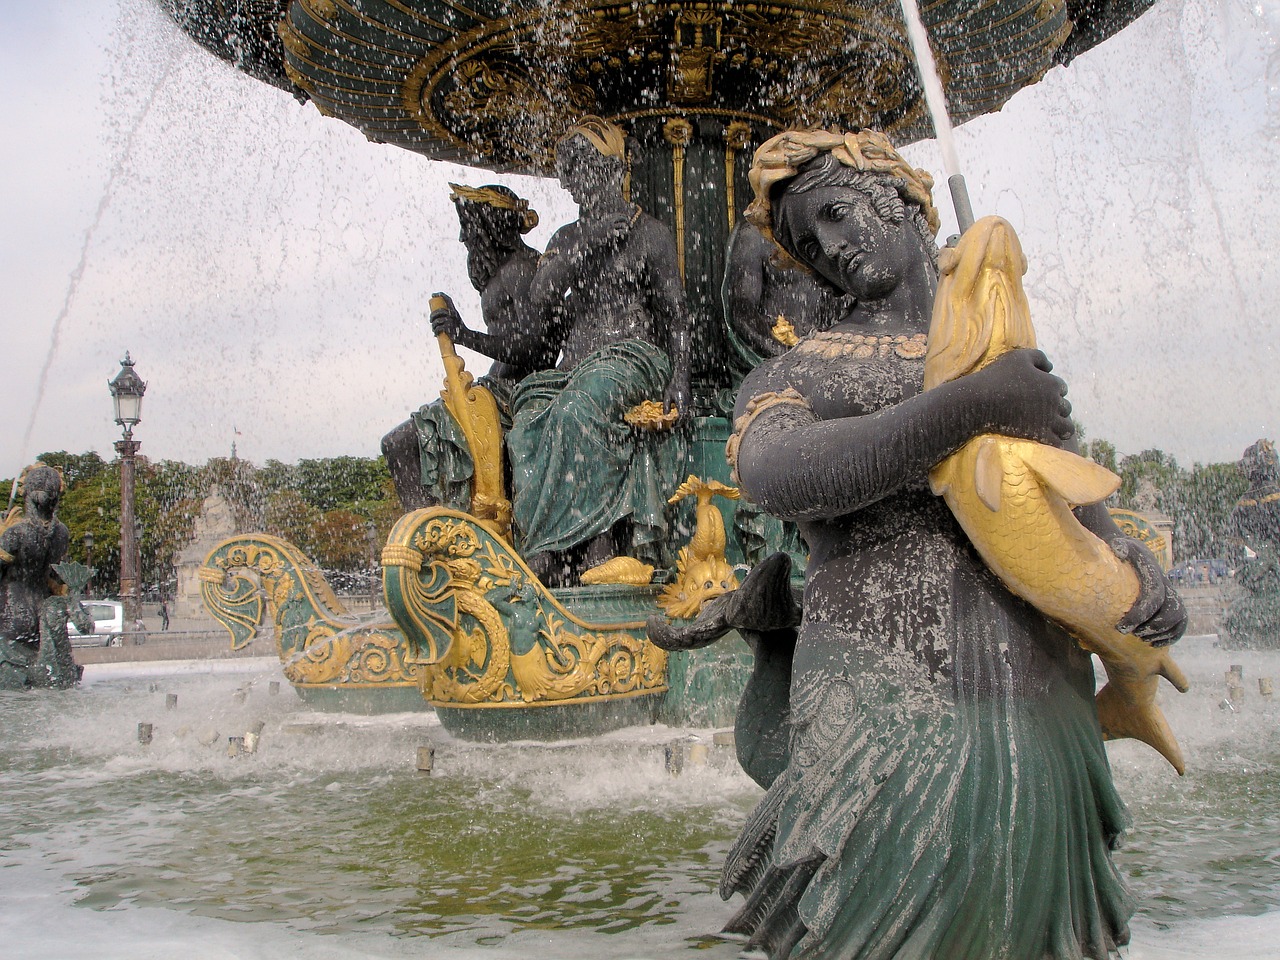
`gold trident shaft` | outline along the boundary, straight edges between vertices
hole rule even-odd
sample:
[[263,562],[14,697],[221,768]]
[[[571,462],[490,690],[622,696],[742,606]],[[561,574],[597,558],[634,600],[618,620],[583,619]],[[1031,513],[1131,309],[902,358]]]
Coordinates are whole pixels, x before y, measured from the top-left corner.
[[[505,539],[509,537],[511,508],[503,487],[502,435],[497,403],[491,391],[484,387],[476,385],[448,334],[441,332],[436,337],[445,371],[445,382],[440,398],[461,429],[472,457],[474,468],[470,513],[478,519],[490,521],[496,532]],[[432,296],[428,302],[432,311],[445,307],[448,302],[442,297]]]

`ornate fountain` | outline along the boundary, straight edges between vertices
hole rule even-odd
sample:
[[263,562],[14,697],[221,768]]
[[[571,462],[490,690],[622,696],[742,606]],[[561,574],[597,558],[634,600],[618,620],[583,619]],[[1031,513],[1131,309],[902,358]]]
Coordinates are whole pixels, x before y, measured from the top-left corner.
[[[626,131],[627,198],[670,228],[691,319],[692,415],[685,423],[687,473],[728,486],[724,449],[735,387],[747,367],[724,311],[726,244],[750,196],[747,171],[755,148],[781,130],[798,127],[879,128],[903,144],[932,131],[898,0],[763,3],[453,2],[446,0],[258,0],[231,11],[215,0],[161,0],[175,21],[201,45],[250,74],[361,130],[371,141],[498,172],[551,174],[559,135],[582,115],[596,115]],[[384,591],[392,621],[368,621],[346,614],[305,557],[289,545],[262,537],[229,540],[212,551],[201,570],[205,600],[242,645],[270,617],[289,678],[304,697],[402,710],[410,699],[433,706],[451,731],[468,737],[560,736],[646,720],[727,723],[752,659],[744,645],[665,653],[648,641],[645,619],[656,611],[663,580],[547,588],[493,517],[437,508],[406,513],[383,548]],[[935,2],[921,10],[955,122],[997,110],[1017,91],[1120,29],[1150,6],[1153,0],[1000,0],[984,4]],[[779,548],[797,552],[793,534],[751,516],[749,504],[718,500],[726,567],[747,567]],[[669,554],[697,536],[688,504],[671,514]]]

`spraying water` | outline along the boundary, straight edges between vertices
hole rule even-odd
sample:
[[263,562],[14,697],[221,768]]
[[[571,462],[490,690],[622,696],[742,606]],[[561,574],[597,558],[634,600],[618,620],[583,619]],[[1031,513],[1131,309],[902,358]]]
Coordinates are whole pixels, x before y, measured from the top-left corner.
[[[168,79],[173,63],[172,57],[158,75],[131,125],[123,147],[108,174],[104,188],[93,217],[84,235],[77,263],[71,274],[62,305],[52,325],[49,345],[39,375],[35,397],[20,449],[19,467],[25,465],[37,416],[43,401],[51,367],[60,346],[62,326],[74,301],[86,268],[89,251],[104,216],[111,203],[116,185],[129,162],[137,134],[150,112],[159,91]],[[13,505],[17,490],[17,483],[11,486],[9,505]]]
[[920,75],[926,103],[931,116],[937,141],[940,148],[960,232],[964,232],[973,223],[974,219],[954,140],[953,131],[946,105],[945,95],[923,22],[920,17],[917,0],[900,0],[909,37]]

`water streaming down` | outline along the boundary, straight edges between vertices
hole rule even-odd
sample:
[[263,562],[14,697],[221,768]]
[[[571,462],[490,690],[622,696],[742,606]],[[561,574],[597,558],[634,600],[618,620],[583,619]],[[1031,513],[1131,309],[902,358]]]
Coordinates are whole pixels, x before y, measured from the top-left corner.
[[[123,145],[108,173],[91,222],[84,232],[78,259],[70,275],[62,304],[52,323],[48,348],[40,368],[34,396],[15,465],[20,469],[25,466],[37,417],[46,392],[50,371],[62,341],[62,328],[74,302],[88,263],[89,254],[96,234],[110,206],[116,184],[128,165],[133,145],[156,100],[157,95],[168,78],[171,64],[165,62],[131,123]],[[13,505],[17,491],[16,483],[10,489],[9,506]]]
[[945,92],[920,14],[917,0],[900,0],[913,53],[919,73],[926,102],[934,128],[936,141],[941,152],[959,231],[963,233],[975,221],[955,142],[951,120],[947,109]]
[[[441,750],[437,775],[427,781],[412,771],[412,753],[422,736],[442,737],[420,717],[364,718],[311,715],[287,695],[266,701],[264,671],[242,709],[232,694],[252,676],[103,677],[80,691],[45,699],[9,696],[0,709],[14,728],[4,754],[0,933],[16,956],[65,957],[92,947],[97,956],[170,955],[201,944],[210,956],[660,957],[701,949],[731,910],[713,895],[720,859],[757,794],[730,765],[667,779],[660,747],[675,731],[639,731],[590,747]],[[977,181],[990,190],[982,209],[1020,213],[1042,168],[1055,175],[1061,210],[1025,219],[1039,246],[1032,293],[1055,319],[1053,355],[1081,398],[1105,351],[1140,358],[1140,379],[1157,391],[1186,390],[1191,374],[1168,341],[1197,344],[1192,360],[1223,380],[1235,369],[1215,354],[1218,339],[1234,354],[1274,351],[1266,326],[1232,334],[1236,314],[1264,318],[1268,278],[1235,233],[1208,225],[1189,255],[1169,248],[1197,219],[1196,197],[1214,197],[1215,158],[1126,151],[1134,128],[1080,130],[1074,116],[1108,79],[1081,62],[1066,80],[1050,76],[1061,114],[1045,121],[1053,149],[1036,156],[983,154],[1001,120],[1016,129],[1028,119],[1016,97],[1004,115],[958,131]],[[1110,748],[1136,826],[1119,860],[1142,904],[1130,958],[1273,957],[1279,937],[1276,708],[1251,695],[1238,714],[1220,706],[1225,665],[1243,661],[1247,680],[1279,671],[1273,657],[1223,652],[1193,640],[1178,653],[1197,686],[1169,707],[1193,763],[1187,781],[1172,781],[1159,762],[1129,743]],[[276,372],[265,358],[280,347],[257,328],[252,302],[288,302],[299,274],[336,289],[312,259],[332,235],[316,234],[275,257],[257,242],[265,224],[249,219],[240,238],[247,253],[223,265],[215,232],[189,234],[211,271],[180,319],[201,332],[188,364],[223,365],[238,381],[250,364],[259,384]],[[1244,307],[1228,316],[1197,300],[1193,320],[1166,310],[1165,338],[1131,336],[1123,312],[1134,292],[1111,275],[1132,273],[1127,263],[1084,264],[1093,243],[1115,234],[1127,201],[1152,224],[1142,259],[1236,270]],[[413,232],[385,237],[360,219],[361,192],[335,178],[322,184],[346,254],[365,270]],[[280,357],[294,368],[323,363],[353,337],[347,313]],[[254,211],[263,222],[299,215],[305,191],[282,172],[268,207]],[[186,434],[198,434],[211,405],[229,403],[193,382],[182,396]],[[261,718],[268,721],[260,754],[231,761],[224,740]],[[369,443],[422,394],[423,373],[363,430]],[[1192,4],[1162,18],[1143,42],[1181,46],[1166,33],[1199,14]],[[1138,171],[1166,163],[1164,188],[1191,212],[1144,190]],[[1099,145],[1115,148],[1121,201],[1105,193]],[[227,302],[249,290],[221,323],[198,302],[223,283]],[[1099,396],[1123,392],[1121,376],[1103,369],[1093,389]],[[444,258],[455,245],[450,236],[415,254],[419,262]],[[155,720],[157,737],[147,753],[136,744],[135,726]],[[1250,206],[1242,232],[1268,240],[1258,207]],[[1169,139],[1201,138],[1207,129],[1190,115]],[[1156,45],[1158,59],[1188,73],[1201,67]],[[177,450],[192,438],[152,433],[155,450]],[[421,266],[409,289],[422,298],[433,286]],[[1087,420],[1093,436],[1111,436],[1108,417]],[[168,691],[180,693],[173,719],[158,706]],[[168,143],[162,151],[174,162],[199,162]],[[225,342],[242,338],[258,344],[246,357]],[[285,403],[272,412],[284,422],[304,403]],[[212,728],[223,737],[215,747],[199,744]],[[1111,328],[1089,327],[1087,317],[1117,320]],[[70,329],[92,306],[76,302]],[[736,947],[714,946],[710,955],[736,956]],[[1166,410],[1171,397],[1159,392],[1152,406]],[[401,183],[383,167],[385,190]]]

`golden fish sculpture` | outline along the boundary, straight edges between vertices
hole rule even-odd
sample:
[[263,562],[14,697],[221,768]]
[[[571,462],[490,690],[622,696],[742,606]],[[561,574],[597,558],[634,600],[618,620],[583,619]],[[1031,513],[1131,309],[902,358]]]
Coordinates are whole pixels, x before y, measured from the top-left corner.
[[[1159,676],[1185,693],[1188,681],[1169,653],[1115,627],[1139,598],[1140,584],[1135,570],[1077,520],[1072,507],[1100,502],[1116,490],[1121,478],[1099,465],[1067,451],[1036,442],[989,434],[976,437],[930,471],[932,491],[942,496],[987,566],[1016,594],[1065,627],[1084,649],[1100,657],[1109,680],[1095,698],[1100,722],[1106,739],[1134,738],[1153,746],[1181,775],[1185,768],[1182,752],[1156,700]],[[1000,217],[986,217],[967,230],[955,248],[944,250],[940,258],[941,275],[930,329],[924,386],[928,389],[979,369],[1014,348],[1035,348],[1035,337],[1022,281],[1027,262],[1012,227]]]

